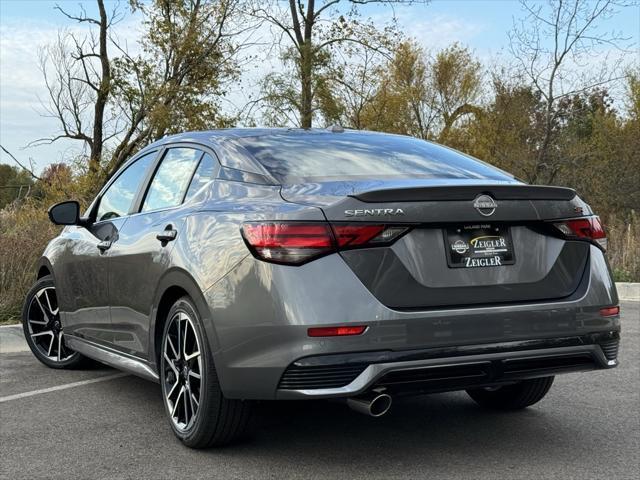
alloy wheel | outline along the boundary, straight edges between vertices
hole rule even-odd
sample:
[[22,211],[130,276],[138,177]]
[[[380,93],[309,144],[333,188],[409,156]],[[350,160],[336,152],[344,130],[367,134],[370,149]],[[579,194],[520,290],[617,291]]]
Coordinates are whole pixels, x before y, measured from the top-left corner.
[[64,362],[73,356],[76,353],[65,345],[63,330],[60,318],[55,287],[51,286],[47,286],[42,288],[36,292],[32,299],[27,312],[27,319],[28,333],[34,345],[48,360],[56,362]]
[[178,430],[184,431],[190,428],[196,420],[201,399],[202,373],[202,363],[200,346],[193,321],[190,316],[183,312],[177,312],[171,319],[164,339],[162,364],[163,380],[163,390],[172,422]]

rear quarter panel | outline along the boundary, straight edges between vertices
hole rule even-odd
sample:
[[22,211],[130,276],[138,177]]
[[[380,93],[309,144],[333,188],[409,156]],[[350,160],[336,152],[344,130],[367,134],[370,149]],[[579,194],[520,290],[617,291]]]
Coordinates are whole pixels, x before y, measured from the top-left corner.
[[[221,377],[225,375],[226,355],[219,338],[226,337],[223,331],[229,317],[225,309],[219,310],[219,305],[234,304],[247,318],[249,325],[261,317],[262,293],[271,289],[268,285],[261,286],[256,296],[240,287],[235,289],[224,279],[236,276],[238,271],[244,271],[240,266],[247,260],[254,260],[241,235],[241,224],[246,221],[293,220],[316,221],[325,219],[319,208],[288,203],[280,197],[280,186],[265,186],[218,180],[195,201],[196,205],[191,213],[185,218],[171,254],[171,265],[160,284],[160,289],[167,289],[172,285],[171,278],[181,278],[182,285],[193,285],[193,297],[199,307],[208,341],[212,349],[215,363]],[[207,291],[217,291],[213,305]],[[163,291],[157,291],[156,300],[161,297]],[[225,340],[226,347],[229,342]]]
[[293,204],[285,201],[280,197],[280,187],[249,184],[225,181],[215,181],[194,212],[187,216],[177,238],[175,247],[172,253],[173,267],[187,270],[203,292],[221,279],[246,257],[251,255],[241,235],[241,224],[246,221],[293,220],[317,221],[325,219],[319,208]]

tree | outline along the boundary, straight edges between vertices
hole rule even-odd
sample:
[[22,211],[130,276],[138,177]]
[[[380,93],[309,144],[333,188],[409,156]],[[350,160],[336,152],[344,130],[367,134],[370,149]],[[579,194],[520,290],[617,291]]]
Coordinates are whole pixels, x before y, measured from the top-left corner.
[[411,41],[405,41],[398,45],[380,77],[379,88],[374,99],[366,108],[366,127],[372,129],[413,135],[421,138],[447,142],[452,129],[461,119],[481,111],[476,104],[480,94],[482,70],[480,63],[474,59],[469,50],[457,44],[451,46],[437,53],[434,58],[429,59],[423,49]]
[[422,138],[429,138],[432,123],[435,119],[434,98],[427,86],[428,80],[426,57],[422,48],[412,41],[403,41],[396,47],[391,58],[381,72],[377,91],[373,100],[366,106],[364,115],[366,128],[382,131],[413,135]]
[[0,164],[0,210],[12,202],[17,199],[25,198],[29,194],[33,184],[33,179],[27,172],[19,168],[5,164]]
[[[319,5],[313,0],[302,1],[290,0],[286,8],[278,1],[269,2],[255,1],[250,9],[250,15],[274,27],[279,44],[282,49],[282,58],[288,70],[282,74],[269,74],[262,83],[263,96],[256,102],[265,102],[268,118],[272,120],[290,120],[302,128],[311,128],[315,112],[326,109],[328,100],[333,100],[329,93],[336,78],[335,71],[330,73],[331,61],[337,49],[345,45],[356,45],[360,48],[383,52],[389,49],[389,42],[396,34],[393,25],[381,30],[376,27],[371,19],[363,21],[359,14],[359,5],[374,3],[413,3],[388,0],[326,0]],[[348,5],[348,12],[342,13],[339,9],[340,4]],[[289,116],[291,109],[297,111],[297,118]]]
[[464,130],[456,132],[455,138],[449,137],[448,143],[453,146],[506,170],[520,178],[524,178],[536,160],[536,147],[539,142],[544,106],[539,94],[530,86],[518,79],[511,80],[503,69],[492,73],[491,90],[485,94],[491,99],[473,117]]
[[89,17],[83,8],[80,15],[69,14],[59,6],[54,7],[68,18],[82,24],[86,23],[97,26],[97,34],[93,31],[81,38],[76,33],[59,32],[57,43],[44,50],[41,55],[41,66],[49,96],[49,104],[45,107],[48,114],[58,120],[62,132],[52,137],[37,139],[34,144],[51,143],[62,138],[80,140],[88,146],[89,150],[88,162],[91,173],[96,174],[99,170],[105,139],[105,111],[108,103],[112,85],[111,69],[107,46],[109,31],[112,26],[119,18],[115,10],[108,16],[103,0],[97,0],[99,17],[95,18]]
[[[602,88],[595,88],[590,91],[564,98],[558,105],[559,126],[560,130],[556,143],[561,156],[567,159],[557,173],[558,182],[576,188],[585,199],[602,215],[606,217],[616,214],[623,219],[630,219],[631,211],[640,209],[640,155],[640,130],[637,117],[630,111],[630,115],[625,118],[613,106],[613,102],[607,90]],[[639,100],[633,91],[633,77],[629,76],[627,98],[630,104]]]
[[115,9],[108,15],[103,0],[97,0],[99,16],[93,19],[82,9],[80,14],[73,15],[57,7],[67,18],[92,27],[85,35],[61,31],[56,42],[41,53],[41,65],[50,100],[45,106],[47,114],[57,119],[61,130],[59,134],[38,140],[33,143],[54,142],[62,138],[77,140],[87,147],[88,174],[96,179],[96,187],[103,178],[112,174],[138,149],[166,134],[187,129],[228,125],[233,120],[221,113],[220,100],[226,85],[238,75],[237,54],[241,47],[234,40],[249,27],[238,22],[240,0],[156,0],[146,3],[130,0],[131,8],[143,15],[144,33],[141,42],[141,54],[132,56],[111,29],[123,16]]
[[522,0],[526,15],[510,32],[510,48],[521,71],[525,73],[545,103],[543,135],[537,148],[537,157],[532,169],[526,175],[530,182],[552,182],[565,160],[557,155],[557,150],[552,147],[557,137],[558,101],[568,96],[588,90],[596,86],[605,85],[619,79],[618,71],[606,69],[607,62],[600,62],[595,74],[585,67],[592,56],[604,47],[620,49],[627,39],[613,32],[602,32],[597,28],[599,20],[610,18],[615,12],[616,7],[627,4],[617,0],[596,0],[590,3],[579,0],[559,0],[551,3],[546,7],[540,4]]
[[119,78],[115,86],[115,96],[126,123],[109,165],[109,171],[113,172],[134,152],[142,146],[165,135],[186,130],[229,126],[235,120],[221,113],[220,98],[225,94],[225,86],[236,78],[239,72],[237,54],[245,46],[234,41],[252,26],[241,22],[238,0],[156,0],[149,5],[132,0],[133,7],[144,14],[145,33],[141,42],[142,53],[134,58],[122,48],[118,48],[121,55],[114,63]]
[[467,48],[462,47],[457,43],[437,53],[431,71],[431,80],[433,92],[435,96],[434,107],[441,120],[442,125],[437,140],[442,143],[446,143],[451,130],[456,122],[465,116],[480,112],[480,108],[476,105],[481,91],[482,69],[480,62],[474,59]]
[[347,47],[339,56],[335,55],[332,62],[332,67],[327,74],[325,84],[330,88],[320,89],[319,110],[327,123],[336,124],[355,129],[362,129],[366,126],[365,113],[367,108],[374,100],[379,84],[379,80],[383,74],[386,56],[378,51],[370,49],[352,48]]

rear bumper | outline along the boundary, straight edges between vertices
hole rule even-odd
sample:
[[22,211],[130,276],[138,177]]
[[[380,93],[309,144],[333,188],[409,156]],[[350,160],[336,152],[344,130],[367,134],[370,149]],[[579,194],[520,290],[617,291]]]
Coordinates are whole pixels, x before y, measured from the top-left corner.
[[619,332],[602,332],[581,336],[448,348],[396,351],[361,352],[348,354],[328,355],[302,358],[289,366],[282,376],[277,393],[278,399],[324,398],[353,396],[375,388],[384,388],[393,394],[440,392],[506,384],[521,380],[572,372],[615,368],[617,364],[617,355],[619,340]]
[[[446,363],[452,355],[447,349],[521,342],[525,345],[533,339],[556,339],[589,335],[598,332],[617,332],[620,328],[619,316],[601,316],[600,308],[619,304],[604,256],[597,247],[591,246],[590,262],[581,287],[575,295],[559,301],[441,308],[421,311],[398,311],[386,307],[371,294],[339,255],[333,254],[298,267],[270,264],[247,257],[219,282],[203,293],[210,310],[204,321],[222,389],[227,398],[250,399],[301,398],[309,395],[283,392],[280,383],[285,371],[299,359],[371,352],[408,352],[427,349],[440,351],[438,358],[394,359],[371,363],[375,365],[363,378],[368,386],[383,373],[398,367],[397,362],[414,362],[408,368]],[[365,334],[345,337],[308,337],[307,328],[349,324],[368,326]],[[324,396],[348,395],[359,390],[352,387],[348,391],[330,392]],[[475,354],[490,354],[484,350]]]

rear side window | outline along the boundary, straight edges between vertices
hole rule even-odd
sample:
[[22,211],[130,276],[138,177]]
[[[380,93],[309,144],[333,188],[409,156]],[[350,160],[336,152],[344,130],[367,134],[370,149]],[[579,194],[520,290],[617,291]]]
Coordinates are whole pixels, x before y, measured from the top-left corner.
[[100,199],[96,217],[97,221],[101,221],[123,216],[128,214],[131,208],[137,192],[140,185],[144,180],[148,170],[156,155],[156,152],[152,152],[139,158],[126,168],[107,189]]
[[205,153],[200,162],[193,176],[185,197],[185,201],[188,200],[207,183],[212,180],[214,175],[216,162],[209,154]]
[[181,204],[186,191],[195,169],[202,155],[201,151],[191,148],[183,147],[168,149],[155,173],[148,190],[143,204],[142,211],[148,211],[172,207]]
[[335,133],[289,133],[242,138],[234,140],[251,154],[273,175],[281,181],[317,180],[371,178],[424,178],[512,180],[511,176],[485,163],[445,147],[410,137],[353,132]]

